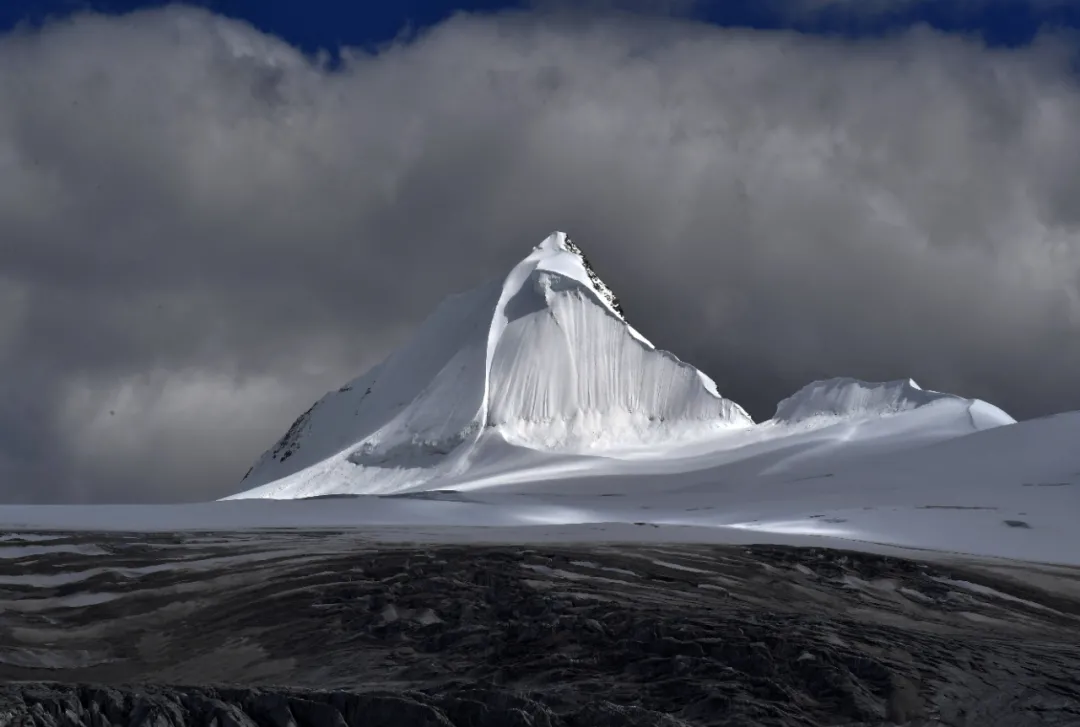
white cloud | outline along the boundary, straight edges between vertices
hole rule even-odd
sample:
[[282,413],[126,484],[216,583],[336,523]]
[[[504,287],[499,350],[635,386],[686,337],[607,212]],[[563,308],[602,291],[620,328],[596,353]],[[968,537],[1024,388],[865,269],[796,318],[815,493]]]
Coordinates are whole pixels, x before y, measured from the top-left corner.
[[987,397],[1022,416],[1080,404],[1075,389],[1080,248],[1080,95],[1064,41],[1048,37],[1030,49],[999,50],[921,30],[884,40],[862,42],[727,30],[672,19],[568,17],[554,12],[459,18],[377,55],[349,52],[342,70],[331,73],[279,40],[202,11],[175,7],[116,18],[89,16],[0,40],[0,263],[23,303],[0,343],[12,374],[0,387],[0,442],[21,441],[4,457],[39,498],[226,494],[255,455],[317,395],[380,359],[443,296],[503,270],[554,227],[574,232],[644,333],[705,367],[729,394],[759,408],[815,376],[915,377],[927,385]]

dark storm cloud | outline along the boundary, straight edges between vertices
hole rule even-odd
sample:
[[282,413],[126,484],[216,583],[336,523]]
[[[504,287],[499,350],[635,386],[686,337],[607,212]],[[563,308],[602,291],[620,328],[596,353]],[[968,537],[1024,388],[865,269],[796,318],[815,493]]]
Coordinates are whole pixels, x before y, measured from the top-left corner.
[[0,40],[0,471],[4,501],[183,500],[229,494],[248,465],[317,396],[379,360],[445,295],[504,271],[552,229],[566,229],[581,243],[640,330],[714,375],[724,392],[766,417],[777,400],[813,378],[842,374],[874,379],[913,376],[925,386],[988,398],[1022,417],[1080,406],[1074,373],[1080,365],[1080,97],[1065,44],[1050,40],[1013,52],[922,31],[865,43],[717,29],[682,21],[633,18],[584,21],[546,12],[456,18],[415,39],[374,54],[348,53],[335,72],[249,27],[196,10],[173,8],[118,18],[88,16]]

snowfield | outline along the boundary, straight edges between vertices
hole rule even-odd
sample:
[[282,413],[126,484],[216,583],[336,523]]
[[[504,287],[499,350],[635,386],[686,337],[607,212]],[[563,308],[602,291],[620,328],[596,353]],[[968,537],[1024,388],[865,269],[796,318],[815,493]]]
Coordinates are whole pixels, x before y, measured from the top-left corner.
[[987,402],[924,390],[912,381],[873,383],[841,378],[812,383],[779,404],[773,419],[757,424],[703,373],[654,346],[625,321],[618,300],[564,233],[553,233],[505,277],[444,301],[408,343],[372,370],[319,400],[247,473],[240,493],[222,502],[172,506],[0,507],[0,524],[10,529],[197,530],[285,527],[361,528],[388,540],[465,541],[655,541],[840,545],[867,549],[900,548],[1080,565],[1080,446],[1080,412],[1020,423]]

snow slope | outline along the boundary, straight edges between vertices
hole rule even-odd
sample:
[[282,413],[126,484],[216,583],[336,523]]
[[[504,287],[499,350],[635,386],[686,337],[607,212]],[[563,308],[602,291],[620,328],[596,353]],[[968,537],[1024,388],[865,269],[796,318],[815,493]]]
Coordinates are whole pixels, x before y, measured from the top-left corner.
[[393,492],[463,473],[475,464],[477,448],[493,439],[526,448],[565,453],[600,452],[613,446],[652,445],[752,425],[750,417],[737,405],[720,396],[713,381],[693,367],[656,348],[626,322],[613,291],[599,279],[577,246],[561,231],[550,235],[503,279],[446,300],[420,328],[410,342],[372,370],[316,403],[272,449],[262,455],[242,482],[252,489],[241,496],[299,497],[338,492]]
[[930,558],[959,554],[1080,566],[1080,447],[1080,411],[991,429],[911,448],[882,451],[854,461],[840,455],[820,462],[828,466],[796,478],[737,477],[722,467],[666,471],[588,472],[548,481],[527,480],[463,492],[418,492],[386,496],[371,495],[286,501],[258,499],[180,505],[0,506],[0,530],[25,532],[83,530],[144,531],[228,531],[288,528],[345,528],[361,539],[376,542],[645,542],[766,543],[848,548]]

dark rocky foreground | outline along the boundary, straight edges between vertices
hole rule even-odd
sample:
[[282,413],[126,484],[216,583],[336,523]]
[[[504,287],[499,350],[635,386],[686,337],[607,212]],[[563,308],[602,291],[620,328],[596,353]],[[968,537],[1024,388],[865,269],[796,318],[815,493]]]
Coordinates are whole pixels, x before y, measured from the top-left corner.
[[1070,569],[956,561],[932,564],[868,554],[780,547],[648,546],[382,546],[349,534],[276,532],[226,537],[215,535],[9,535],[0,545],[0,725],[331,727],[335,726],[578,727],[713,725],[1080,725],[1080,573]]

